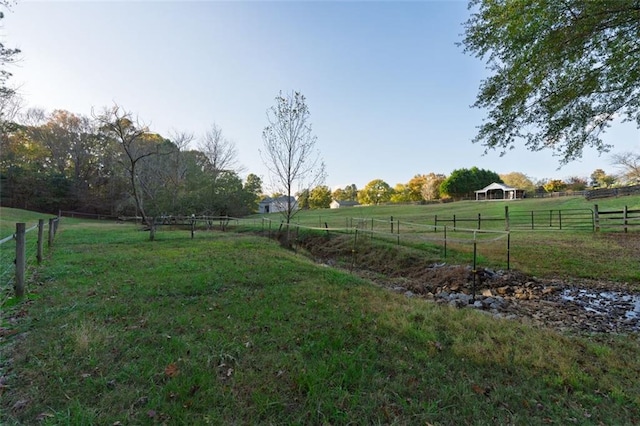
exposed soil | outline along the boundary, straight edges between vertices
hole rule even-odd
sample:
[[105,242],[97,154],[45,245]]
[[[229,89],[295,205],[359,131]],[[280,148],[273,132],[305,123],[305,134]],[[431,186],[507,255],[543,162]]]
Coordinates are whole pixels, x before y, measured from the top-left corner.
[[[359,247],[357,253],[352,250],[350,239],[337,236],[329,238],[317,236],[298,241],[297,247],[305,250],[317,261],[330,266],[346,269],[377,284],[396,292],[403,293],[408,297],[417,297],[462,308],[475,308],[499,317],[523,321],[531,325],[573,332],[595,332],[640,333],[640,295],[638,283],[634,287],[624,283],[579,279],[544,279],[526,275],[517,271],[496,271],[480,268],[474,272],[470,266],[427,263],[424,255],[400,248],[393,248],[382,246]],[[630,245],[629,250],[638,250],[640,239],[620,239]]]

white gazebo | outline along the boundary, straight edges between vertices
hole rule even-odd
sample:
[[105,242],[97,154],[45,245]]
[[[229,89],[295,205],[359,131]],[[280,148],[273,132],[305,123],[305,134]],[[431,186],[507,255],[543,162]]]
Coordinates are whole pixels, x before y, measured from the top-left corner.
[[499,183],[493,183],[487,186],[482,189],[475,191],[476,201],[483,200],[509,200],[520,199],[524,198],[525,191]]

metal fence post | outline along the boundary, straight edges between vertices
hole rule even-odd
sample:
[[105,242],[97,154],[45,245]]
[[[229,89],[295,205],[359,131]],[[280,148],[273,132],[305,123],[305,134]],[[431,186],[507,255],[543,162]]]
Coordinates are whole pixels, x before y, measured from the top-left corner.
[[510,230],[510,225],[509,210],[508,206],[505,206],[505,230],[508,231]]

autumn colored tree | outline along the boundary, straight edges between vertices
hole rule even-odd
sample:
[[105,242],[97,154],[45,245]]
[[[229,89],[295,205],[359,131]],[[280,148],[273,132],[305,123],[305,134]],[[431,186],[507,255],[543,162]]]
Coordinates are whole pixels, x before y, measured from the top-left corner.
[[332,194],[330,188],[324,185],[313,188],[309,193],[309,208],[314,209],[329,208],[332,200]]
[[408,190],[408,195],[409,201],[416,202],[424,200],[422,189],[428,181],[427,175],[421,174],[423,175],[417,174],[413,178],[409,180],[406,186]]
[[431,201],[440,199],[440,187],[442,183],[447,177],[443,174],[437,174],[432,172],[425,176],[425,181],[421,189],[421,193],[424,200]]
[[591,183],[592,185],[607,188],[614,184],[616,180],[615,176],[609,175],[602,169],[597,169],[590,175]]
[[524,190],[527,193],[534,193],[536,187],[533,181],[529,177],[524,174],[520,172],[510,172],[512,173],[502,174],[499,175],[502,180],[504,184],[515,188]]
[[381,203],[388,202],[393,194],[393,190],[388,183],[381,179],[374,179],[367,184],[358,194],[358,202],[361,204],[377,205]]
[[333,199],[341,201],[356,201],[358,196],[358,190],[356,184],[347,185],[345,188],[338,188],[332,193]]
[[390,199],[390,202],[395,203],[407,203],[411,202],[410,192],[410,188],[406,184],[398,183],[393,188],[393,192]]
[[566,190],[573,191],[584,191],[588,184],[587,179],[582,177],[576,176],[571,176],[564,180],[566,185]]
[[543,185],[544,190],[549,193],[554,192],[559,192],[563,191],[567,189],[567,185],[564,181],[557,179],[552,179],[547,182],[547,183]]

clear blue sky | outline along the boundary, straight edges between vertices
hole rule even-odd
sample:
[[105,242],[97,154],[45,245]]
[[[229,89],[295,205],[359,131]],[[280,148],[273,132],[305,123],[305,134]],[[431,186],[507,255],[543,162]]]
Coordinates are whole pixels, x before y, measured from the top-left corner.
[[[609,153],[599,157],[594,150],[586,150],[582,160],[559,169],[558,159],[549,153],[532,153],[520,147],[501,157],[494,151],[483,157],[484,147],[470,143],[485,113],[472,107],[481,79],[487,76],[483,62],[467,55],[455,43],[461,40],[462,24],[469,16],[466,1],[369,2],[148,2],[21,1],[4,18],[0,36],[8,46],[22,49],[22,61],[11,69],[27,106],[66,110],[87,115],[115,102],[138,115],[152,130],[167,136],[171,129],[202,135],[215,121],[236,144],[240,163],[250,172],[269,180],[259,155],[267,111],[279,91],[300,90],[307,98],[317,145],[327,165],[327,184],[333,188],[355,183],[360,188],[377,177],[392,185],[408,182],[414,175],[433,172],[449,175],[454,169],[476,166],[500,173],[519,171],[535,179],[577,176],[588,177],[597,167],[613,174]],[[613,126],[604,140],[615,145],[612,153],[640,149],[640,131],[630,123]]]

